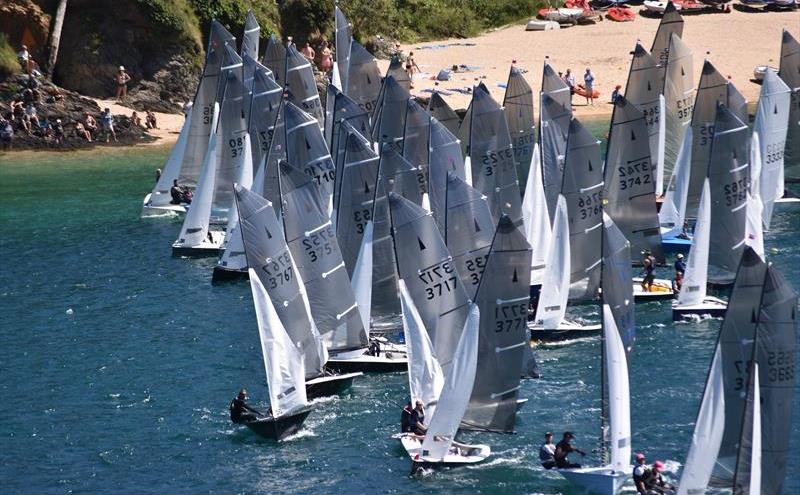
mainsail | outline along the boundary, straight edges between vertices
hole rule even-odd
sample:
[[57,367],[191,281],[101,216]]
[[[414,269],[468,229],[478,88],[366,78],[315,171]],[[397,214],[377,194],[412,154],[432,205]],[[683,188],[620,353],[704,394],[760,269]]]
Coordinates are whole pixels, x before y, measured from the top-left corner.
[[773,69],[767,68],[763,82],[756,113],[753,134],[758,136],[758,149],[754,150],[759,154],[762,167],[758,183],[759,188],[758,192],[763,203],[762,219],[765,228],[769,230],[772,214],[774,201],[782,197],[784,193],[784,152],[789,124],[789,119],[791,103],[791,91],[785,82],[780,79]]
[[664,159],[663,163],[664,177],[670,177],[677,160],[684,138],[685,133],[691,122],[695,87],[693,81],[694,70],[691,50],[681,40],[677,34],[672,33],[669,44],[669,57],[666,68],[663,93],[665,102],[664,141]]
[[446,375],[450,370],[456,349],[467,314],[470,301],[460,281],[456,266],[430,213],[412,202],[393,192],[389,194],[389,202],[398,272],[399,277],[405,281],[433,343],[439,363]]
[[350,52],[352,37],[352,31],[350,25],[342,11],[335,5],[335,48],[336,62],[341,80],[342,88],[348,88],[348,81]]
[[374,56],[370,53],[357,41],[353,40],[349,52],[349,64],[347,77],[342,76],[342,83],[345,94],[354,100],[363,109],[368,112],[374,112],[381,88],[381,74]]
[[510,69],[503,104],[505,115],[510,136],[513,144],[514,160],[520,185],[527,184],[527,177],[536,139],[536,132],[534,118],[534,109],[533,94],[530,86],[525,79],[522,72],[513,64]]
[[713,143],[710,147],[710,159],[707,166],[712,202],[709,256],[709,281],[713,283],[724,284],[733,282],[746,241],[746,232],[747,196],[750,188],[749,143],[747,126],[724,105],[718,105],[713,130]]
[[438,92],[434,91],[432,94],[427,107],[428,112],[448,129],[453,135],[457,134],[460,124],[460,119],[458,115],[447,103]]
[[427,177],[430,133],[431,117],[429,113],[425,110],[411,97],[407,102],[403,140],[403,157],[419,169],[418,182],[420,193],[423,194],[427,192]]
[[210,137],[216,130],[216,116],[214,115],[215,103],[219,103],[217,96],[226,43],[235,43],[235,38],[217,20],[212,20],[206,59],[201,79],[193,102],[191,118],[187,117],[189,124],[186,147],[183,157],[179,179],[180,184],[184,186],[195,186],[199,178]]
[[239,185],[234,188],[244,246],[251,277],[257,278],[266,289],[270,299],[291,340],[304,355],[305,377],[310,378],[321,375],[328,357],[327,352],[312,318],[303,285],[283,235],[283,229],[273,207],[269,201]]
[[540,94],[540,110],[539,143],[541,155],[541,166],[548,211],[552,223],[554,216],[556,202],[561,189],[567,140],[572,116],[571,96],[569,88],[549,64],[545,62],[543,75],[542,90]]
[[495,224],[488,206],[487,198],[452,172],[448,172],[447,177],[446,196],[445,239],[447,247],[452,255],[463,286],[469,298],[473,301],[486,265],[487,256],[494,236]]
[[285,109],[286,103],[285,99],[281,99],[279,103],[278,109],[269,149],[264,160],[263,171],[259,170],[259,181],[254,184],[254,190],[270,201],[277,212],[280,212],[281,206],[281,201],[278,183],[279,171],[279,163],[286,160],[286,135],[284,122]]
[[655,193],[655,166],[652,161],[650,149],[647,138],[648,130],[644,114],[625,98],[620,96],[614,104],[606,154],[603,202],[603,209],[608,214],[630,242],[633,253],[649,249],[660,264],[664,262]]
[[402,62],[396,54],[391,57],[389,66],[386,73],[386,77],[391,76],[394,78],[397,83],[407,91],[410,91],[411,81],[406,70],[405,69]]
[[298,51],[294,45],[290,44],[287,49],[286,60],[286,80],[284,86],[289,96],[289,101],[316,119],[319,129],[323,131],[325,117],[311,63],[307,58]]
[[[631,245],[626,237],[609,216],[604,214],[603,219],[602,264],[602,295],[603,305],[609,308],[614,321],[614,325],[622,345],[627,353],[632,349],[635,339],[635,318],[631,262]],[[608,324],[604,319],[604,330]]]
[[650,51],[655,59],[656,63],[661,66],[661,73],[660,80],[664,80],[666,69],[670,54],[670,45],[673,32],[679,39],[682,35],[684,22],[680,14],[671,1],[669,1],[661,19]]
[[446,206],[446,181],[448,172],[453,172],[461,178],[466,180],[463,158],[459,141],[446,127],[432,116],[430,122],[429,153],[428,158],[427,191],[431,210],[442,235],[446,232],[444,221]]
[[800,182],[800,43],[790,34],[788,30],[784,29],[782,35],[782,42],[780,58],[779,76],[791,89],[790,125],[787,134],[784,159],[786,164],[785,175],[787,182]]
[[314,185],[319,191],[321,199],[326,207],[325,212],[330,212],[335,176],[335,166],[328,151],[322,132],[313,116],[305,112],[290,102],[284,105],[284,116],[286,152],[287,160],[311,178]]
[[531,286],[541,285],[550,243],[551,232],[550,217],[547,209],[538,145],[535,145],[528,176],[528,183],[526,187],[521,208],[525,235],[533,251],[531,269]]
[[260,27],[256,18],[251,9],[247,11],[240,53],[243,58],[246,55],[255,60],[258,58],[259,49]]
[[520,377],[525,347],[529,345],[529,332],[527,326],[530,278],[531,250],[523,235],[506,215],[499,221],[486,261],[486,268],[481,278],[476,300],[481,315],[476,377],[469,403],[464,419],[469,425],[507,432],[513,431],[516,414]]
[[253,78],[251,104],[249,112],[249,118],[248,131],[252,139],[253,163],[256,168],[260,167],[269,151],[274,134],[276,122],[281,102],[282,88],[277,83],[268,69],[260,64],[256,63]]
[[153,188],[150,195],[148,206],[163,206],[168,205],[172,201],[171,192],[171,188],[174,180],[179,178],[184,155],[187,147],[189,131],[191,126],[192,117],[192,111],[190,108],[185,117],[184,122],[177,140],[171,151],[163,170],[156,184]]
[[637,43],[632,57],[631,66],[626,87],[625,99],[634,105],[642,112],[647,129],[650,149],[650,158],[656,195],[660,195],[663,190],[664,171],[663,166],[665,121],[664,123],[665,101],[662,95],[664,67],[660,66],[654,57],[649,54],[640,43]]
[[283,220],[285,237],[307,292],[313,318],[329,350],[350,350],[366,346],[367,338],[331,221],[327,213],[328,205],[313,178],[299,171],[287,163],[280,163],[280,186],[283,203]]
[[356,102],[334,87],[329,85],[329,97],[333,103],[329,120],[330,124],[326,120],[326,132],[330,131],[330,139],[326,138],[332,158],[336,166],[337,171],[341,170],[343,164],[345,144],[348,135],[342,131],[345,121],[365,138],[370,138],[370,130],[369,113],[360,107]]
[[284,86],[286,82],[286,49],[279,38],[272,34],[268,40],[263,58],[263,65],[267,67],[273,74],[275,80],[279,85]]
[[600,285],[600,266],[601,260],[597,248],[601,244],[602,232],[602,212],[603,174],[600,147],[600,143],[576,118],[570,122],[561,193],[566,200],[569,219],[571,282],[569,300],[580,300],[595,299]]
[[378,144],[380,150],[387,143],[399,152],[402,152],[407,102],[411,95],[389,75],[384,81],[380,96],[377,102],[377,106],[373,114],[372,125],[372,141]]
[[516,223],[521,220],[521,198],[511,138],[503,109],[493,99],[487,90],[480,86],[476,86],[470,106],[472,110],[469,138],[469,154],[472,166],[471,183],[477,190],[486,195],[495,221],[503,215],[507,215]]
[[[225,231],[224,250],[218,262],[218,266],[231,270],[243,270],[247,268],[247,260],[246,260],[241,229],[239,225],[239,216],[236,212],[236,201],[234,201],[231,206]],[[245,132],[239,177],[235,183],[247,188],[252,187],[253,181],[253,167],[250,136]]]

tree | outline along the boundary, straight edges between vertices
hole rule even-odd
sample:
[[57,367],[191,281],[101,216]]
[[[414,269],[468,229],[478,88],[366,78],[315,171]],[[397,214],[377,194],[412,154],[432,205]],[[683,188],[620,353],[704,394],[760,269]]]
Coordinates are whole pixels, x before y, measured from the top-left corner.
[[68,0],[59,0],[54,20],[50,38],[49,55],[46,70],[48,78],[52,79],[57,57],[62,29]]

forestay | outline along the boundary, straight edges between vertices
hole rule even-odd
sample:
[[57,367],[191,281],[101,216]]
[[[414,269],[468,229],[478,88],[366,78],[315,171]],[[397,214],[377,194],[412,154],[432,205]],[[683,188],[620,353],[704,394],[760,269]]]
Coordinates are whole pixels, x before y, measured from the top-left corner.
[[539,143],[541,155],[541,165],[548,210],[551,222],[553,221],[556,201],[561,189],[565,153],[572,112],[570,89],[561,79],[547,61],[544,66],[544,71],[540,101],[540,112]]
[[313,179],[285,162],[280,164],[280,184],[283,207],[284,234],[307,292],[313,318],[329,350],[350,350],[367,346],[367,338],[335,234],[327,210],[327,205]]
[[747,198],[750,187],[749,143],[747,126],[725,106],[719,105],[717,109],[710,160],[707,168],[710,185],[712,209],[711,217],[709,257],[709,281],[713,283],[724,284],[733,282],[746,240],[746,232]]
[[215,103],[219,103],[217,96],[226,43],[235,43],[235,38],[217,20],[212,20],[209,41],[203,73],[197,88],[193,103],[191,116],[186,118],[189,124],[186,146],[180,169],[179,183],[187,187],[195,186],[199,178],[204,159],[211,135],[216,131],[216,116],[214,115]]
[[566,201],[569,220],[570,242],[570,300],[588,300],[595,299],[600,285],[600,254],[597,249],[602,240],[602,213],[603,173],[600,155],[600,143],[577,119],[573,119],[570,124],[561,191]]
[[301,352],[304,357],[305,377],[312,378],[321,375],[328,358],[327,352],[312,317],[301,279],[283,235],[283,228],[270,202],[238,184],[235,188],[235,195],[246,256],[251,278],[257,278],[265,289],[291,341]]
[[284,107],[286,154],[288,162],[295,165],[307,175],[318,190],[324,205],[326,215],[330,212],[335,176],[335,166],[328,151],[321,129],[316,125],[317,121],[310,115],[291,103],[286,103]]
[[632,251],[637,253],[648,249],[660,264],[664,262],[655,192],[655,166],[651,160],[651,153],[647,138],[648,128],[643,113],[621,95],[614,104],[606,154],[603,202],[603,209],[608,214],[630,242]]
[[425,457],[439,460],[443,460],[448,453],[468,405],[471,391],[475,382],[478,348],[480,312],[476,304],[470,304],[466,320],[452,360],[452,368],[442,366],[446,377],[435,413],[431,418],[422,445],[422,449]]
[[[791,90],[778,76],[773,69],[767,68],[764,78],[756,112],[753,134],[758,136],[758,149],[754,150],[759,154],[761,165],[761,171],[758,183],[758,192],[763,203],[762,219],[765,229],[769,229],[773,210],[774,201],[781,198],[784,193],[784,152],[789,124],[789,118],[791,102]],[[751,146],[756,144],[755,139]]]
[[495,224],[488,206],[486,197],[452,172],[448,172],[446,194],[445,242],[453,258],[459,276],[468,297],[473,301],[486,265],[487,257],[494,236]]
[[285,86],[290,102],[310,115],[315,119],[320,131],[324,131],[324,110],[322,106],[313,71],[310,61],[295,48],[291,43],[286,50],[286,79]]
[[508,216],[502,216],[499,222],[486,261],[486,268],[481,278],[476,299],[481,315],[476,377],[464,419],[469,426],[509,432],[514,430],[523,358],[530,339],[527,324],[530,278],[531,249],[524,237]]
[[457,344],[467,317],[469,300],[460,280],[454,261],[430,213],[393,192],[388,195],[392,222],[398,274],[406,283],[410,293],[416,304],[434,346],[438,361],[446,375],[450,369]]
[[787,182],[800,182],[800,43],[792,36],[788,30],[784,29],[782,35],[782,41],[780,58],[779,77],[791,88],[790,126],[787,133],[785,152],[785,160],[786,166],[785,173]]
[[503,104],[504,111],[510,136],[512,141],[518,180],[520,185],[527,185],[527,177],[536,140],[536,130],[534,120],[534,106],[532,89],[525,79],[522,73],[516,66],[512,65],[510,69]]
[[472,185],[487,197],[495,222],[503,215],[507,215],[517,224],[521,219],[521,198],[514,158],[514,153],[504,111],[493,99],[485,88],[478,86],[474,90],[471,104],[472,116],[470,120],[469,151],[472,167]]

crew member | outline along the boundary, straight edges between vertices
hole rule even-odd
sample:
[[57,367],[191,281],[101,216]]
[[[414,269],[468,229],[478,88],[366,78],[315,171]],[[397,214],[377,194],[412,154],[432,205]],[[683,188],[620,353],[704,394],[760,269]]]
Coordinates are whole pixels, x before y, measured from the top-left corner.
[[562,439],[556,446],[554,457],[556,463],[556,467],[564,469],[576,468],[580,468],[581,464],[571,463],[569,462],[568,455],[573,452],[578,452],[581,456],[585,456],[585,452],[571,445],[570,441],[575,438],[572,432],[567,431],[563,435]]

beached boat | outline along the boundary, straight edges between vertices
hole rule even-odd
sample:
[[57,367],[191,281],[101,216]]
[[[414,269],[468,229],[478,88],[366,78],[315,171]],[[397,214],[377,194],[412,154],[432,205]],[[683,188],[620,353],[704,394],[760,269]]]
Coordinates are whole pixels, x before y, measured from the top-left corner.
[[606,12],[606,16],[607,18],[617,22],[633,22],[636,18],[636,13],[631,9],[627,7],[621,6],[615,6],[610,8]]
[[710,365],[693,434],[677,491],[678,495],[703,492],[710,487],[719,490],[728,489],[738,493],[780,493],[787,471],[787,459],[791,435],[791,406],[795,392],[793,373],[785,371],[787,364],[774,356],[794,356],[796,352],[796,319],[797,295],[774,266],[767,264],[750,248],[743,253],[732,292],[730,308],[722,324]]
[[538,17],[545,20],[557,22],[560,24],[566,24],[575,25],[578,23],[579,19],[583,17],[584,13],[583,9],[577,8],[543,8],[538,11]]
[[532,19],[528,21],[526,27],[526,31],[544,31],[555,30],[560,29],[561,26],[558,22],[545,20]]

